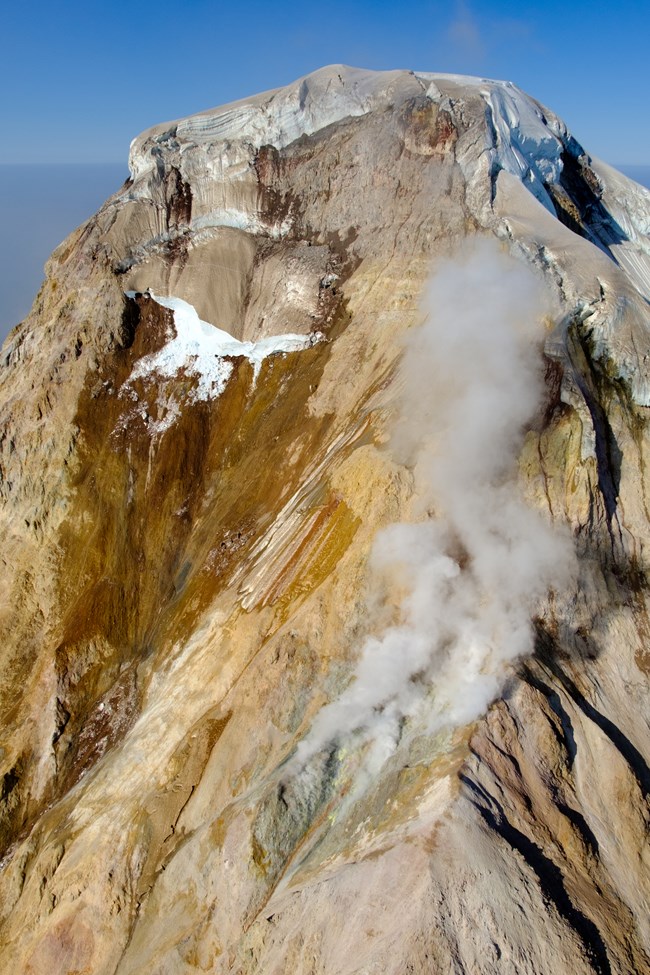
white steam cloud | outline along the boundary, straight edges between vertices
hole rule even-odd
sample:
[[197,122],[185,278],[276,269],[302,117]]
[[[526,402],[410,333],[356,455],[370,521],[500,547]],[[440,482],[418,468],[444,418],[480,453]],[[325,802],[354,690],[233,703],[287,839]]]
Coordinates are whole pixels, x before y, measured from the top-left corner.
[[517,460],[525,430],[540,407],[543,395],[542,362],[543,319],[549,308],[540,282],[530,269],[502,252],[496,242],[480,241],[459,258],[440,262],[425,297],[426,322],[408,336],[400,369],[403,387],[390,445],[395,458],[414,470],[417,522],[394,524],[378,533],[370,557],[372,604],[368,606],[374,631],[363,643],[352,683],[341,696],[319,712],[291,764],[299,768],[326,745],[355,730],[373,739],[381,759],[394,748],[404,720],[416,716],[429,732],[471,721],[482,713],[499,692],[509,663],[533,650],[531,615],[550,589],[567,585],[575,562],[569,533],[555,529],[541,513],[525,505],[517,483]]

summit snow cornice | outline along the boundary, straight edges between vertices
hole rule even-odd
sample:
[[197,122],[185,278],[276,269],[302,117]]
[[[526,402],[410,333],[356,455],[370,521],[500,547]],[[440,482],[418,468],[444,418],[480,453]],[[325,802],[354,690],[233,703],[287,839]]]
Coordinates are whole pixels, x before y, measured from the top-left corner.
[[[511,83],[469,76],[402,70],[374,71],[333,64],[318,70],[289,85],[193,115],[181,120],[152,127],[132,141],[128,165],[134,181],[156,165],[161,145],[177,146],[181,151],[198,146],[214,150],[216,143],[236,141],[261,146],[269,144],[280,150],[302,136],[309,136],[341,120],[401,106],[406,100],[423,95],[437,104],[459,97],[459,89],[474,89],[484,98],[494,143],[485,147],[494,151],[497,166],[531,179],[557,179],[561,170],[561,153],[568,148],[579,155],[582,150],[569,135],[563,122]],[[547,206],[553,206],[541,190],[539,196]]]

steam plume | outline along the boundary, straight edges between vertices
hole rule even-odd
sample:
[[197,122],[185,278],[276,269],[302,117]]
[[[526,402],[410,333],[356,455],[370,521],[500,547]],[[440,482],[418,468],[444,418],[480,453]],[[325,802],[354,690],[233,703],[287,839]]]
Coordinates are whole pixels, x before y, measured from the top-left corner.
[[379,751],[391,752],[404,719],[418,715],[429,731],[463,724],[479,716],[497,695],[509,662],[532,651],[531,613],[550,588],[567,584],[573,567],[571,539],[523,502],[518,488],[516,461],[526,427],[539,409],[543,391],[541,372],[542,318],[548,310],[541,284],[530,269],[503,253],[495,242],[481,241],[457,259],[440,262],[425,299],[426,323],[409,335],[400,367],[403,388],[390,444],[396,459],[414,470],[417,522],[392,524],[377,535],[370,557],[375,632],[363,642],[352,683],[338,699],[319,711],[294,760],[299,765],[347,732],[360,731],[373,738]]

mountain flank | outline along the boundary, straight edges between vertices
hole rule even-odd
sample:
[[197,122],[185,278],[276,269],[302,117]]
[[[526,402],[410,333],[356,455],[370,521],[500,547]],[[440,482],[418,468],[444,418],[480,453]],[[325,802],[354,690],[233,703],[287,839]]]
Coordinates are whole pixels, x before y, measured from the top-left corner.
[[192,973],[358,975],[417,973],[628,975],[650,972],[648,500],[646,480],[650,394],[650,192],[588,155],[559,117],[508,82],[406,71],[370,72],[336,64],[280,89],[150,129],[130,145],[130,179],[53,253],[31,312],[3,345],[0,393],[0,945],[0,972],[36,975],[188,975]]

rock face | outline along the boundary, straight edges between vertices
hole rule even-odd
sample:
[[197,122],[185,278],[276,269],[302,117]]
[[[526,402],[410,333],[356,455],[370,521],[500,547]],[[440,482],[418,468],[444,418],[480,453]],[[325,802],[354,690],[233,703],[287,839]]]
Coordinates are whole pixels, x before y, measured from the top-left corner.
[[[405,72],[371,73],[335,65],[283,89],[146,132],[131,145],[131,179],[53,254],[31,314],[4,344],[1,400],[1,547],[0,971],[10,973],[365,973],[650,973],[648,794],[650,789],[647,451],[650,398],[650,194],[585,154],[558,118],[508,83]],[[346,729],[301,765],[290,764],[318,714],[349,685],[368,622],[368,558],[377,530],[393,522],[423,522],[413,472],[386,443],[395,408],[404,336],[423,321],[421,297],[432,268],[460,242],[478,236],[492,239],[543,278],[555,304],[545,337],[547,402],[522,439],[518,465],[521,493],[573,539],[578,565],[575,580],[535,607],[532,655],[510,666],[486,715],[430,733],[411,716],[380,763],[368,764],[368,738]]]

